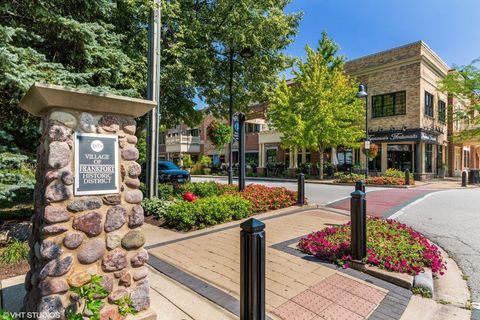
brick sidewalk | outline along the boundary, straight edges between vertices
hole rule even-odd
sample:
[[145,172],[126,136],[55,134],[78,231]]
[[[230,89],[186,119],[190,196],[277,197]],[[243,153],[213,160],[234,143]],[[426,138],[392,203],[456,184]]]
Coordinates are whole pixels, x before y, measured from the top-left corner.
[[[352,277],[335,269],[271,247],[273,245],[297,238],[332,224],[341,224],[348,221],[349,217],[316,209],[307,211],[265,219],[266,229],[266,306],[269,316],[274,319],[294,320],[299,319],[311,320],[324,319],[363,319],[372,314],[387,294],[388,290]],[[188,274],[190,283],[192,276],[201,282],[209,284],[238,300],[240,285],[239,266],[240,268],[239,227],[233,227],[228,229],[173,242],[150,249],[149,253],[162,261]]]
[[[375,216],[382,216],[386,218],[393,214],[400,209],[418,199],[428,194],[439,190],[427,189],[391,189],[387,190],[380,190],[366,193],[368,215]],[[332,208],[350,211],[350,199],[345,199],[330,204],[327,206]]]

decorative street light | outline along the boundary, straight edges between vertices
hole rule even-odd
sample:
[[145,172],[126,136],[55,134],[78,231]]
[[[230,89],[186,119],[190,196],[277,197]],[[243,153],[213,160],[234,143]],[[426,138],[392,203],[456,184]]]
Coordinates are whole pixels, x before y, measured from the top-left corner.
[[365,177],[367,178],[369,173],[368,170],[369,162],[368,153],[370,148],[370,144],[368,130],[368,99],[367,86],[361,84],[357,93],[357,98],[365,98],[365,111],[366,115],[365,126],[365,154],[366,158],[365,171]]
[[[229,52],[229,95],[229,124],[230,128],[233,128],[233,112],[234,114],[233,105],[233,77],[234,57],[236,54],[232,47]],[[228,177],[228,184],[233,184],[233,147],[233,136],[229,143],[229,154]],[[250,58],[254,56],[254,51],[249,48],[244,48],[238,53],[242,58],[246,59]]]

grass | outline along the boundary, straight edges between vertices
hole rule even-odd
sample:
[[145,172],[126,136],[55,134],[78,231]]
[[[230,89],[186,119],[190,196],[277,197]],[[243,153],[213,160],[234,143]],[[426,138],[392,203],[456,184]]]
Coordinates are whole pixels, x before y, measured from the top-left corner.
[[29,247],[27,242],[23,242],[15,239],[9,243],[7,247],[1,252],[0,257],[0,263],[7,264],[15,264],[25,260],[28,258],[29,251]]
[[420,295],[425,298],[432,298],[432,294],[429,290],[422,288],[415,288],[415,287],[410,290],[414,293],[412,294]]

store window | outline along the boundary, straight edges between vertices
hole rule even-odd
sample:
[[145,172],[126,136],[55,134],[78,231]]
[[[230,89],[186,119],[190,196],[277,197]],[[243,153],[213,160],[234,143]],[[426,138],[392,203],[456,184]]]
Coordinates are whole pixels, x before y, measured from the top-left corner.
[[378,152],[376,157],[372,160],[369,159],[369,171],[381,171],[381,166],[382,158],[381,153],[382,155],[382,148],[380,144],[378,146]]
[[275,149],[267,149],[266,152],[266,157],[267,163],[276,163],[277,155],[277,150]]
[[439,145],[437,145],[437,173],[439,173],[440,174],[443,169],[442,167],[444,163],[443,158],[443,146]]
[[433,163],[432,159],[433,145],[431,144],[425,144],[425,172],[428,173],[432,173],[432,163]]
[[405,90],[400,92],[390,93],[388,94],[376,95],[372,97],[372,117],[374,118],[391,116],[398,115],[406,115],[406,94]]
[[470,166],[470,152],[469,150],[465,150],[463,151],[464,159],[464,168],[469,168]]
[[446,121],[446,105],[444,101],[440,100],[438,102],[438,117],[439,121],[443,122],[444,124]]
[[425,92],[425,115],[428,116],[433,117],[433,103],[434,99],[433,95],[428,92]]
[[351,171],[351,170],[353,166],[353,154],[352,149],[348,149],[340,148],[337,151],[338,170],[341,171]]
[[412,146],[411,144],[389,144],[387,147],[387,168],[393,168],[402,171],[408,169],[412,172],[413,171],[412,160],[413,157]]

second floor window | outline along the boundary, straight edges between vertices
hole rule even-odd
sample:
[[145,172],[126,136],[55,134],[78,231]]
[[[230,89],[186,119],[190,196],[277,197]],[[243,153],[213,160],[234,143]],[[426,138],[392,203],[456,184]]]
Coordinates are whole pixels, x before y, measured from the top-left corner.
[[434,99],[433,95],[427,92],[425,92],[425,115],[428,116],[433,117],[433,97]]
[[406,115],[406,94],[405,90],[400,92],[390,93],[388,94],[376,95],[372,97],[372,118],[384,117],[388,116],[401,115]]
[[446,105],[444,101],[440,100],[438,102],[438,117],[439,121],[443,122],[444,124],[446,121]]

